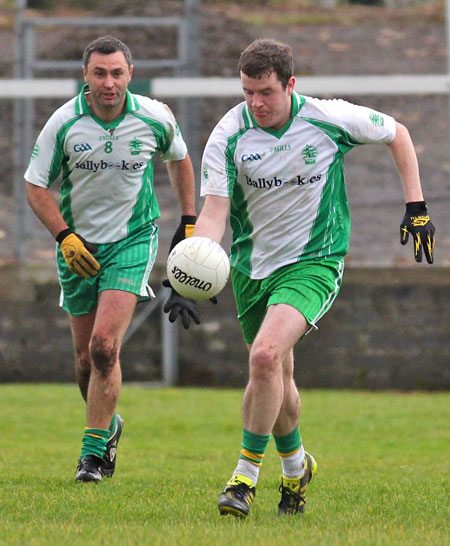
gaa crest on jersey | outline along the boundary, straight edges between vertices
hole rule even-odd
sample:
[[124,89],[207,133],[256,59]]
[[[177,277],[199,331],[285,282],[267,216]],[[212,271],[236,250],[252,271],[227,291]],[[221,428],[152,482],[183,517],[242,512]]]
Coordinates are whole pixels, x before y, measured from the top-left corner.
[[306,165],[316,164],[317,156],[317,150],[314,146],[310,145],[306,145],[302,150],[302,154],[304,161]]
[[83,143],[79,144],[75,144],[73,148],[75,152],[79,152],[92,150],[92,148],[89,143]]
[[260,154],[258,153],[250,153],[248,154],[243,154],[241,157],[241,161],[243,162],[248,161],[252,161],[261,160],[262,158]]

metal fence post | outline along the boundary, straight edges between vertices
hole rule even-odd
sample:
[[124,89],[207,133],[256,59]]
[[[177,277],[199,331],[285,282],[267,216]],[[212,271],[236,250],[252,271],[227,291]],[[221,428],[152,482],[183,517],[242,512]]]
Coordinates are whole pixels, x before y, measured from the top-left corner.
[[163,311],[163,307],[161,304],[162,347],[162,381],[164,386],[177,385],[179,378],[179,361],[178,357],[179,341],[179,336],[178,323],[170,323],[167,316]]
[[[14,256],[20,265],[24,258],[24,253],[23,242],[25,239],[25,224],[23,220],[26,211],[24,185],[22,169],[24,152],[22,147],[25,130],[24,99],[14,99],[13,108],[13,117],[14,121],[13,134],[13,157],[14,165],[13,192],[16,222],[15,220],[14,243]],[[24,78],[24,11],[26,7],[26,0],[16,0],[15,44],[14,77],[18,79]]]

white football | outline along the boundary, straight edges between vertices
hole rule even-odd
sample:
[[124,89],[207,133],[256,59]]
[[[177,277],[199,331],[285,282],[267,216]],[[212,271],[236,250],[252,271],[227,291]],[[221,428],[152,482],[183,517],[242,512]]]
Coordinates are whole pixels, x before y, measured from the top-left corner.
[[204,237],[195,236],[184,239],[173,248],[168,257],[166,270],[171,286],[181,295],[192,300],[206,300],[218,294],[225,286],[228,280],[230,272],[230,262],[225,250],[214,240]]

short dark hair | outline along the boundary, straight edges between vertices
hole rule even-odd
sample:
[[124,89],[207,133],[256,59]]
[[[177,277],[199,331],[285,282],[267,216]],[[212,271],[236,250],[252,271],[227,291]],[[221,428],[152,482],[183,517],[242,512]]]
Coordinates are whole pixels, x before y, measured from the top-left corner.
[[289,80],[294,74],[294,65],[292,49],[289,45],[270,39],[255,39],[241,54],[238,65],[239,71],[253,78],[257,78],[268,72],[275,72],[278,79],[282,84],[285,89]]
[[131,53],[127,45],[120,40],[112,36],[107,35],[107,36],[100,37],[88,44],[83,53],[83,64],[85,68],[87,68],[91,54],[95,52],[106,55],[121,51],[123,52],[128,65],[130,67],[132,63],[132,58]]

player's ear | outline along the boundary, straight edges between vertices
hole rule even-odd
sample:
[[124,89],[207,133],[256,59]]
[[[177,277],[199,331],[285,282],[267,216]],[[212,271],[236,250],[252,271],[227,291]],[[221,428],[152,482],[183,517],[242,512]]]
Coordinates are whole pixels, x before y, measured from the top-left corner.
[[287,88],[287,93],[289,96],[293,93],[295,85],[295,77],[293,76],[291,76],[288,81]]
[[134,65],[130,65],[129,70],[129,81],[131,81],[133,70],[134,69]]
[[83,75],[85,83],[87,82],[87,70],[85,66],[83,65],[82,67]]

